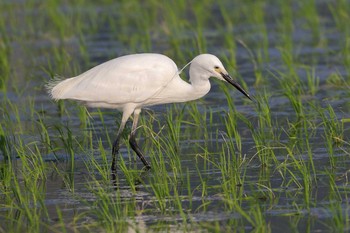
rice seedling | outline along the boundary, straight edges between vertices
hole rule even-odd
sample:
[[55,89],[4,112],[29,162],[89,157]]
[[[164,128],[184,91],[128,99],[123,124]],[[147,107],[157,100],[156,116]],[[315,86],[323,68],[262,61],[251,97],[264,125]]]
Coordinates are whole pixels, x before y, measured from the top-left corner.
[[328,85],[329,84],[337,87],[348,87],[348,85],[346,81],[345,77],[344,77],[338,72],[334,72],[332,73],[328,76],[326,81]]
[[346,71],[348,75],[345,77],[349,77],[349,66],[350,62],[349,49],[350,43],[348,37],[350,33],[350,31],[346,24],[350,17],[349,12],[349,5],[346,1],[342,0],[338,0],[333,3],[329,3],[328,5],[334,21],[337,28],[339,29],[341,38],[341,47],[339,52],[341,56],[343,59],[344,66]]
[[332,14],[332,16],[336,24],[340,31],[344,32],[344,35],[348,35],[349,34],[349,30],[345,23],[349,18],[349,6],[346,2],[345,0],[338,0],[336,1],[328,4],[330,10]]
[[311,68],[311,71],[307,70],[307,75],[306,73],[307,81],[307,88],[305,88],[310,94],[314,96],[317,92],[319,88],[319,81],[320,83],[319,77],[316,76],[315,72],[315,68]]
[[227,201],[229,206],[232,204],[231,201],[236,201],[240,200],[243,196],[243,190],[242,186],[245,180],[245,171],[244,167],[247,163],[245,158],[238,159],[228,153],[223,153],[220,155],[220,159],[216,165],[215,163],[215,167],[217,167],[221,173],[221,179],[222,191],[224,196],[224,200]]
[[[240,113],[235,113],[235,114],[230,114],[223,120],[225,120],[226,130],[227,134],[227,139],[224,138],[225,142],[229,145],[230,151],[233,152],[237,151],[237,153],[232,153],[240,157],[242,156],[242,139],[238,130],[238,119],[245,117],[241,115],[240,117],[234,117],[235,115],[236,114],[238,115]],[[222,135],[225,136],[226,136],[226,135]]]
[[[0,41],[0,68],[0,90],[4,92],[6,92],[7,83],[9,78],[10,72],[9,52],[10,46],[6,43],[10,43],[8,42],[6,42],[6,37],[5,37],[1,40]],[[4,26],[0,25],[0,32],[2,35],[5,34],[4,31],[3,27]]]
[[13,155],[13,147],[11,146],[14,142],[14,139],[11,140],[11,139],[10,135],[7,135],[4,128],[0,124],[0,148],[1,154],[3,157],[3,159],[5,162],[9,160],[11,161],[11,159]]
[[90,204],[92,208],[92,212],[97,220],[98,226],[103,229],[109,232],[125,232],[134,221],[128,218],[136,212],[136,203],[132,197],[129,201],[128,198],[122,196],[121,190],[116,190],[112,196],[109,192],[106,192],[106,186],[101,186],[98,182],[94,182],[90,189],[94,196],[95,196],[94,201]]
[[281,44],[279,45],[282,50],[286,51],[290,54],[292,54],[294,45],[292,36],[294,31],[293,18],[293,6],[292,1],[289,1],[285,2],[279,2],[280,11],[280,17],[277,19],[278,21],[277,25],[279,30],[282,32],[278,34],[280,37]]
[[[255,85],[258,86],[262,83],[263,78],[262,77],[262,70],[257,60],[256,56],[246,44],[241,40],[237,41],[246,49],[251,59],[253,64],[254,72],[256,80],[255,81]],[[260,61],[261,63],[263,62],[261,61]]]
[[328,105],[328,107],[324,109],[320,109],[316,110],[319,112],[321,120],[323,121],[321,122],[324,134],[323,133],[323,138],[325,142],[325,147],[326,147],[328,151],[329,161],[331,168],[335,169],[337,166],[336,167],[337,160],[337,156],[335,155],[336,151],[337,150],[334,149],[339,147],[343,144],[344,130],[342,122],[339,120],[334,111],[334,110],[331,105]]
[[[101,139],[99,139],[98,142],[98,146],[97,151],[99,152],[99,156],[97,158],[92,152],[91,156],[88,156],[85,162],[86,167],[89,171],[89,173],[94,174],[98,174],[99,180],[99,182],[102,182],[106,184],[109,184],[111,180],[110,168],[109,165],[110,161],[109,160],[106,152],[103,146]],[[124,165],[122,162],[121,166]]]
[[325,209],[324,211],[328,213],[333,217],[327,222],[327,229],[334,231],[341,231],[349,229],[349,223],[348,219],[349,211],[349,206],[347,202],[348,195],[348,191],[342,191],[344,184],[339,184],[339,178],[335,174],[332,169],[328,170],[328,168],[325,172],[327,175],[329,189],[329,194],[327,198],[327,201],[324,207]]
[[300,10],[299,8],[299,13],[305,16],[305,20],[307,28],[310,30],[313,37],[313,41],[317,44],[321,42],[322,38],[321,28],[319,20],[319,16],[317,11],[316,2],[313,0],[309,0],[299,4]]
[[7,21],[5,20],[6,16],[5,12],[1,11],[2,15],[1,13],[0,24],[0,34],[2,35],[0,41],[0,90],[5,93],[7,89],[9,76],[11,72],[10,63],[10,58],[11,50],[10,41],[11,41],[10,37],[7,32],[7,27],[6,23]]
[[7,180],[9,182],[4,187],[2,195],[4,196],[2,204],[1,205],[4,210],[2,216],[8,224],[9,228],[6,227],[5,230],[12,231],[12,229],[22,230],[26,229],[30,231],[37,231],[41,228],[43,219],[48,218],[48,214],[45,202],[45,184],[47,168],[44,163],[42,155],[39,149],[36,145],[26,145],[20,144],[15,148],[20,160],[17,164],[10,161],[5,165],[4,163],[4,178],[11,173],[11,179]]
[[[227,8],[223,1],[219,1],[221,2],[218,2],[220,10],[221,16],[222,14],[224,24],[218,24],[217,28],[221,28],[222,32],[219,34],[223,34],[224,35],[223,46],[228,49],[225,52],[226,55],[227,53],[227,57],[230,57],[230,61],[226,61],[224,62],[228,62],[231,66],[235,68],[237,64],[236,63],[236,52],[237,48],[235,39],[233,34],[235,23],[235,18],[234,18],[236,14],[232,12],[228,12],[226,8]],[[236,13],[236,9],[232,9],[235,11]]]
[[266,3],[262,1],[256,4],[251,3],[247,4],[242,7],[242,11],[248,21],[250,25],[255,25],[255,30],[259,32],[257,37],[251,37],[255,39],[254,43],[258,47],[254,50],[257,51],[257,58],[258,64],[261,64],[269,60],[269,50],[268,52],[269,43],[266,25],[265,20],[265,12],[264,10],[266,6]]
[[167,129],[165,132],[169,134],[167,135],[162,134],[160,139],[163,141],[169,141],[164,145],[168,145],[167,146],[164,151],[172,151],[175,153],[169,153],[175,155],[179,153],[180,147],[180,142],[182,133],[181,131],[181,127],[183,119],[184,108],[180,110],[173,108],[168,108],[166,118],[166,123]]
[[60,138],[63,144],[63,147],[66,153],[68,163],[67,170],[63,172],[60,172],[60,169],[56,167],[56,171],[61,175],[65,183],[66,188],[71,192],[75,191],[74,173],[75,167],[75,149],[73,148],[77,148],[73,145],[74,141],[71,130],[67,127],[65,129],[59,128],[61,127],[56,127],[57,130],[60,136]]
[[268,102],[269,97],[266,92],[261,96],[259,97],[259,101],[256,106],[255,105],[258,114],[257,125],[249,124],[247,125],[250,129],[252,133],[252,137],[255,143],[255,146],[257,151],[257,155],[263,167],[270,165],[270,161],[276,161],[276,156],[273,149],[275,140],[278,140],[279,136],[275,134],[273,126],[273,122],[271,118],[271,111]]

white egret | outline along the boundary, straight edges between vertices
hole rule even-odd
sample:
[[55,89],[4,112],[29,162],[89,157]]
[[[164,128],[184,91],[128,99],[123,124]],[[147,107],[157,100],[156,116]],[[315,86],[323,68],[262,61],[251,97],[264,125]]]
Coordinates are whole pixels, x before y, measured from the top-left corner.
[[113,144],[112,153],[112,170],[115,170],[116,156],[119,150],[119,142],[126,123],[129,117],[133,114],[133,121],[132,128],[129,140],[131,147],[136,153],[148,170],[151,166],[146,160],[135,139],[135,134],[141,109],[146,106],[170,103],[191,101],[202,97],[208,93],[210,89],[209,77],[214,77],[220,80],[225,81],[232,85],[250,99],[249,95],[238,83],[233,80],[217,57],[210,54],[202,54],[195,57],[190,63],[189,74],[190,76],[189,83],[181,79],[179,75],[182,70],[179,71],[176,65],[171,59],[164,55],[158,54],[134,54],[116,58],[101,64],[75,77],[64,80],[54,81],[50,82],[47,86],[50,95],[54,100],[66,99],[70,99],[79,101],[90,107],[96,107],[117,109],[123,112],[122,118],[116,139]]

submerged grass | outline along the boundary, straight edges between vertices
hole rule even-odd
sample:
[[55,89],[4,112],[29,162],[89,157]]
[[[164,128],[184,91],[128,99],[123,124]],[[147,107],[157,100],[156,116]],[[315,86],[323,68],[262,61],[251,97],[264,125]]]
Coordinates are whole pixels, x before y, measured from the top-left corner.
[[[30,0],[22,3],[0,2],[0,103],[0,232],[68,232],[72,231],[139,232],[191,232],[199,229],[204,232],[223,232],[252,230],[256,232],[270,232],[281,227],[277,219],[283,219],[297,232],[306,221],[311,232],[313,228],[338,231],[349,230],[348,180],[350,147],[349,140],[349,51],[348,3],[343,0],[326,3],[309,0],[273,5],[266,0],[255,3],[205,0],[200,3],[176,2],[102,1],[98,6],[94,1],[82,0],[71,3],[53,0],[40,3]],[[110,172],[110,150],[117,129],[114,111],[86,109],[75,104],[60,102],[55,106],[44,91],[44,82],[58,75],[70,77],[106,60],[129,52],[163,52],[173,58],[179,66],[187,64],[195,54],[209,52],[221,57],[230,72],[235,74],[244,88],[250,91],[255,101],[241,100],[240,95],[221,84],[213,84],[214,94],[209,94],[205,100],[144,111],[138,132],[140,142],[152,165],[152,171],[141,171],[141,163],[129,147],[126,134],[118,161],[118,175],[113,181]],[[336,35],[342,43],[335,42],[331,34]],[[321,223],[313,217],[316,211],[317,217],[328,224]]]

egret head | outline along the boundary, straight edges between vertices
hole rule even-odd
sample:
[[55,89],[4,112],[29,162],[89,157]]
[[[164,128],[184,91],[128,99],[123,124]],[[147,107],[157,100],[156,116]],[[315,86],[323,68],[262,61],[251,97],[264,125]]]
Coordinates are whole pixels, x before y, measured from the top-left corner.
[[[225,81],[229,83],[250,99],[252,99],[251,98],[247,92],[230,76],[224,67],[222,63],[216,56],[209,54],[201,54],[194,58],[191,63],[190,74],[191,77],[196,77],[207,78],[214,77],[220,80]],[[196,73],[196,75],[192,75],[191,73]]]

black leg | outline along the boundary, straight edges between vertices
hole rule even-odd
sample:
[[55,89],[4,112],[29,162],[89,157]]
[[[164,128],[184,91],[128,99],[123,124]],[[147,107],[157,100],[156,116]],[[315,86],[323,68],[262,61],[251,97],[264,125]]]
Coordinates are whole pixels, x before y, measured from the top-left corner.
[[133,108],[132,110],[126,111],[123,112],[123,114],[120,126],[118,130],[116,139],[113,144],[112,149],[112,163],[111,167],[112,175],[115,176],[116,174],[117,167],[116,165],[117,155],[119,151],[119,147],[120,139],[126,123],[128,119],[133,111]]
[[129,142],[129,143],[131,147],[136,153],[145,166],[146,170],[148,170],[152,167],[150,165],[145,158],[138,145],[135,139],[135,135],[137,127],[139,115],[141,111],[140,109],[136,109],[134,112],[134,118],[132,127],[132,131],[130,135]]
[[129,143],[131,147],[136,153],[145,166],[145,167],[147,170],[151,168],[150,164],[148,163],[143,154],[138,146],[136,141],[135,139],[135,135],[133,132],[130,136]]
[[122,133],[125,127],[125,125],[132,112],[134,112],[134,118],[132,128],[132,133],[131,131],[129,142],[131,147],[136,153],[145,166],[145,169],[148,170],[151,168],[150,164],[148,163],[143,154],[138,146],[136,141],[135,138],[135,134],[137,127],[139,116],[139,115],[141,111],[140,109],[127,109],[127,111],[124,111],[123,114],[122,120],[118,131],[116,139],[113,144],[112,151],[112,164],[111,168],[113,181],[116,177],[117,159],[117,155],[119,150],[119,146]]
[[117,160],[116,158],[119,151],[119,143],[121,135],[121,134],[122,133],[118,134],[116,139],[113,144],[112,151],[112,163],[111,168],[112,172],[116,172],[116,160]]

